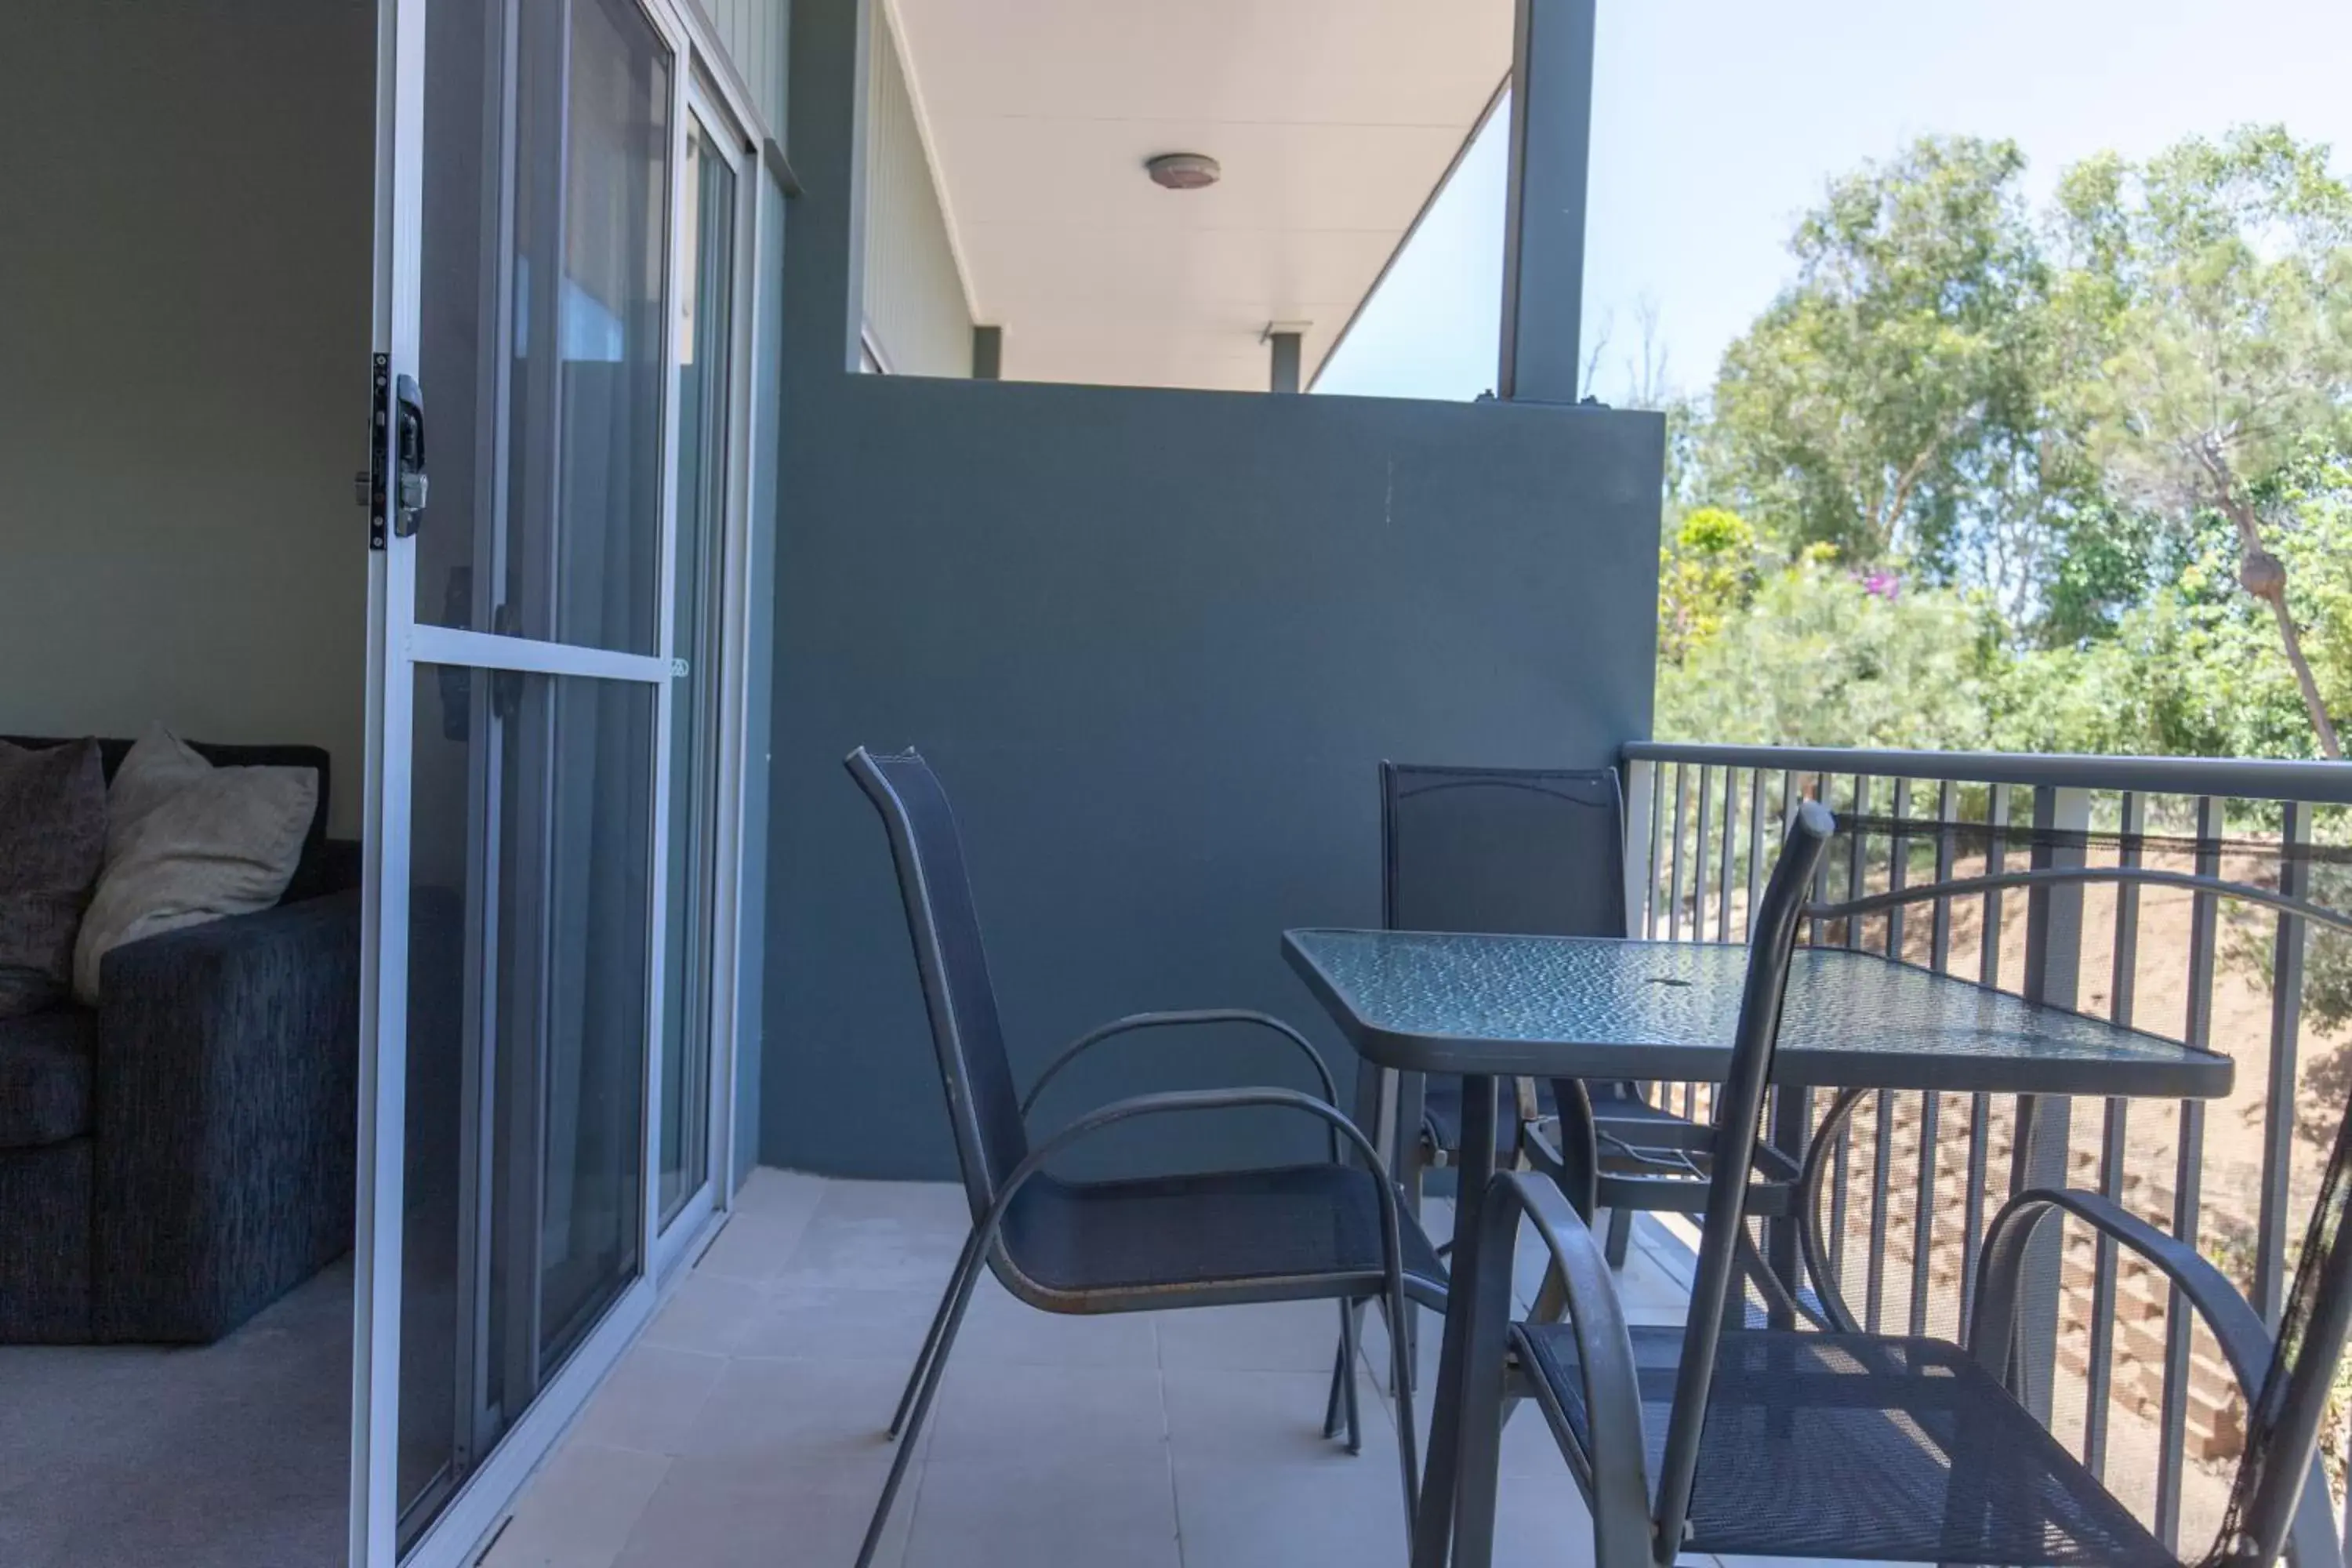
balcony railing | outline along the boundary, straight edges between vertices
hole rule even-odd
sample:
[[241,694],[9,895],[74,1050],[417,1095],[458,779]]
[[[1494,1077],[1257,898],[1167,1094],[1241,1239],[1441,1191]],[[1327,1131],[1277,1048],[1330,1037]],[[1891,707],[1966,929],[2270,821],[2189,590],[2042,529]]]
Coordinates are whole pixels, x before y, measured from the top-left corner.
[[[2097,1188],[2217,1260],[2273,1325],[2334,1129],[2352,1088],[2352,951],[2315,949],[2304,921],[2208,895],[2114,885],[1979,894],[1814,933],[2224,1052],[2237,1060],[2237,1090],[2225,1101],[2074,1103],[2061,1099],[1915,1093],[1874,1095],[1839,1131],[1822,1219],[1831,1272],[1867,1328],[1956,1334],[1968,1319],[1984,1222],[2017,1186],[2063,1184]],[[1738,942],[1792,803],[1806,795],[1877,822],[1884,839],[1852,839],[1818,891],[1832,899],[2041,863],[2143,864],[2272,887],[2341,909],[2352,896],[2352,767],[2334,764],[1641,743],[1626,748],[1629,917],[1635,934],[1673,941]],[[2163,1279],[2088,1232],[2069,1229],[2052,1256],[2040,1311],[2028,1307],[2030,1394],[2054,1430],[2171,1544],[2211,1539],[2242,1431],[2242,1402],[2216,1346]],[[1811,1135],[1814,1093],[1790,1090],[1770,1111],[1775,1131],[1793,1142]],[[1708,1088],[1654,1085],[1653,1093],[1705,1115]],[[2317,952],[2324,1004],[2306,1017],[2306,962]],[[2344,1432],[2334,1431],[2330,1470],[2342,1503]]]

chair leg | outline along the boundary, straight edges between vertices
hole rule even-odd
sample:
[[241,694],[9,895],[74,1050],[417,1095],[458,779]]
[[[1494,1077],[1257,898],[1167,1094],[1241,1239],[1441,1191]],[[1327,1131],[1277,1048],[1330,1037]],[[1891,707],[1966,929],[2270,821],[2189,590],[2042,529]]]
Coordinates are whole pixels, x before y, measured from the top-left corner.
[[1414,1396],[1417,1373],[1409,1363],[1412,1352],[1406,1326],[1415,1314],[1412,1304],[1400,1294],[1395,1300],[1383,1302],[1383,1316],[1388,1325],[1391,1380],[1396,1385],[1394,1414],[1398,1427],[1399,1454],[1406,1519],[1409,1530],[1419,1515],[1419,1468],[1416,1452],[1418,1438]]
[[893,1456],[892,1463],[856,1559],[856,1568],[870,1568],[887,1526],[894,1500],[911,1462],[919,1431],[937,1391],[952,1342],[969,1306],[982,1258],[977,1226],[953,1273],[942,1308],[935,1346],[919,1368],[913,1400]]
[[889,1424],[888,1436],[896,1440],[900,1435],[926,1371],[939,1349],[955,1299],[960,1277],[971,1255],[976,1250],[980,1230],[976,1225],[959,1258],[957,1268],[950,1275],[928,1331],[926,1338]]
[[1347,1432],[1347,1452],[1352,1457],[1361,1452],[1361,1427],[1355,1368],[1358,1355],[1358,1330],[1360,1309],[1354,1303],[1342,1301],[1340,1308],[1342,1333],[1341,1375],[1340,1387],[1343,1396]]
[[1622,1270],[1628,1258],[1633,1218],[1633,1210],[1620,1207],[1612,1209],[1604,1244],[1604,1257],[1612,1270]]
[[1322,1435],[1327,1439],[1336,1438],[1341,1424],[1344,1395],[1343,1387],[1348,1373],[1348,1338],[1345,1316],[1348,1310],[1343,1302],[1341,1310],[1343,1314],[1342,1331],[1335,1349],[1334,1367],[1328,1394]]

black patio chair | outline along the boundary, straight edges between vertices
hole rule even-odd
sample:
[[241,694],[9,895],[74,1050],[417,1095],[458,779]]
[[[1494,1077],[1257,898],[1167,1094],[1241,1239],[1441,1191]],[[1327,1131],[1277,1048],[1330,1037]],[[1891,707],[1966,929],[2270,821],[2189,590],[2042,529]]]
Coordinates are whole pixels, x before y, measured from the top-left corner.
[[[1627,935],[1622,795],[1615,770],[1545,770],[1404,765],[1382,763],[1383,925],[1391,930],[1621,938]],[[1498,1160],[1519,1158],[1571,1185],[1581,1207],[1610,1210],[1605,1255],[1612,1267],[1623,1267],[1635,1211],[1698,1214],[1704,1205],[1710,1130],[1649,1102],[1633,1082],[1561,1079],[1517,1085],[1517,1112],[1500,1128]],[[1452,1164],[1459,1152],[1461,1080],[1367,1071],[1360,1074],[1357,1106],[1360,1124],[1378,1117],[1375,1090],[1397,1108],[1394,1164],[1411,1212],[1419,1218],[1426,1171]],[[1759,1142],[1750,1213],[1782,1213],[1800,1170],[1794,1159]]]
[[[1408,1300],[1444,1301],[1443,1268],[1419,1226],[1404,1218],[1393,1184],[1370,1141],[1338,1109],[1334,1079],[1305,1037],[1267,1015],[1238,1010],[1134,1015],[1083,1035],[1053,1061],[1024,1100],[1015,1090],[954,817],[938,779],[917,752],[877,756],[859,747],[845,764],[881,815],[888,834],[973,1223],[889,1430],[900,1442],[857,1562],[870,1563],[982,1266],[1016,1299],[1045,1311],[1086,1314],[1310,1300],[1336,1300],[1352,1355],[1355,1304],[1377,1299],[1392,1322],[1402,1321]],[[1038,1089],[1083,1052],[1123,1033],[1194,1024],[1251,1024],[1312,1063],[1321,1096],[1277,1087],[1144,1094],[1099,1107],[1039,1141],[1026,1123]],[[1088,1182],[1067,1181],[1046,1169],[1054,1156],[1096,1133],[1135,1118],[1277,1107],[1321,1120],[1329,1134],[1329,1159],[1308,1164]],[[1412,1519],[1418,1466],[1409,1388],[1398,1404],[1400,1464],[1408,1517]],[[1351,1450],[1359,1445],[1353,1378],[1346,1383]],[[1402,1365],[1403,1337],[1391,1333],[1391,1356]]]
[[[2176,1565],[2179,1561],[2012,1393],[2021,1291],[2037,1228],[2053,1213],[2073,1215],[2162,1273],[2213,1333],[2249,1401],[2245,1444],[2221,1535],[2204,1564],[2264,1568],[2285,1550],[2298,1568],[2342,1568],[2316,1443],[2352,1315],[2352,1116],[2340,1128],[2277,1335],[2213,1265],[2097,1193],[2031,1187],[2011,1198],[1987,1228],[1967,1347],[1934,1338],[1852,1331],[1847,1319],[1823,1331],[1725,1327],[1755,1266],[1744,1237],[1744,1184],[1729,1175],[1757,1132],[1800,924],[1858,920],[1926,900],[2100,882],[2171,887],[2263,904],[2350,931],[2352,919],[2274,891],[2204,876],[2130,867],[2058,867],[1925,884],[1825,906],[1804,899],[1835,826],[1823,806],[1801,805],[1751,926],[1751,954],[1728,1078],[1717,1105],[1718,1152],[1685,1328],[1630,1327],[1591,1233],[1552,1185],[1507,1172],[1496,1179],[1482,1215],[1476,1277],[1459,1284],[1468,1294],[1458,1557],[1482,1563],[1491,1550],[1500,1426],[1511,1394],[1532,1394],[1591,1510],[1596,1568],[1664,1568],[1681,1552],[2011,1564]],[[1510,1323],[1511,1249],[1522,1215],[1531,1219],[1567,1285],[1562,1323]]]

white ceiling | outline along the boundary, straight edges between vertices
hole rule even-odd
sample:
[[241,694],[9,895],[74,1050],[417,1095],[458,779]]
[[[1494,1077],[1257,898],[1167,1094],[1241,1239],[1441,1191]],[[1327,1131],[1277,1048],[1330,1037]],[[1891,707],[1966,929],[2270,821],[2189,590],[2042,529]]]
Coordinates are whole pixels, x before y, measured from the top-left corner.
[[[1511,0],[893,0],[912,84],[936,162],[977,321],[1003,327],[1003,373],[1008,378],[1264,390],[1270,368],[1260,335],[1270,322],[1306,322],[1305,370],[1311,377],[1472,130],[1509,68]],[[1222,182],[1202,192],[1166,192],[1144,175],[1147,157],[1177,151],[1209,153],[1223,164]]]

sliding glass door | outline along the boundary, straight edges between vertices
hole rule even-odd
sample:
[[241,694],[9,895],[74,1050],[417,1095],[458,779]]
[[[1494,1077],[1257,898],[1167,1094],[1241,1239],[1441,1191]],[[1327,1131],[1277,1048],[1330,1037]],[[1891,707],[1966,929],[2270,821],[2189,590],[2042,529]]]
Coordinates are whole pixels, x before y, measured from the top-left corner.
[[743,138],[702,98],[677,18],[632,0],[388,0],[376,494],[379,552],[372,583],[371,916],[352,1561],[387,1568],[424,1540],[470,1540],[649,1309],[657,1266],[716,1204],[715,1109],[727,1092],[718,1003],[729,814],[727,544],[743,492],[737,333]]
[[[672,600],[672,704],[664,952],[667,974],[710,979],[717,972],[719,920],[718,877],[723,852],[726,695],[724,618],[728,529],[739,495],[734,414],[747,400],[737,396],[738,253],[744,229],[737,205],[741,176],[740,140],[698,91],[690,95],[679,190],[680,275],[675,351],[679,363],[675,573]],[[708,983],[667,987],[659,1041],[661,1117],[657,1152],[659,1215],[671,1226],[709,1196],[714,1116],[715,986]]]

